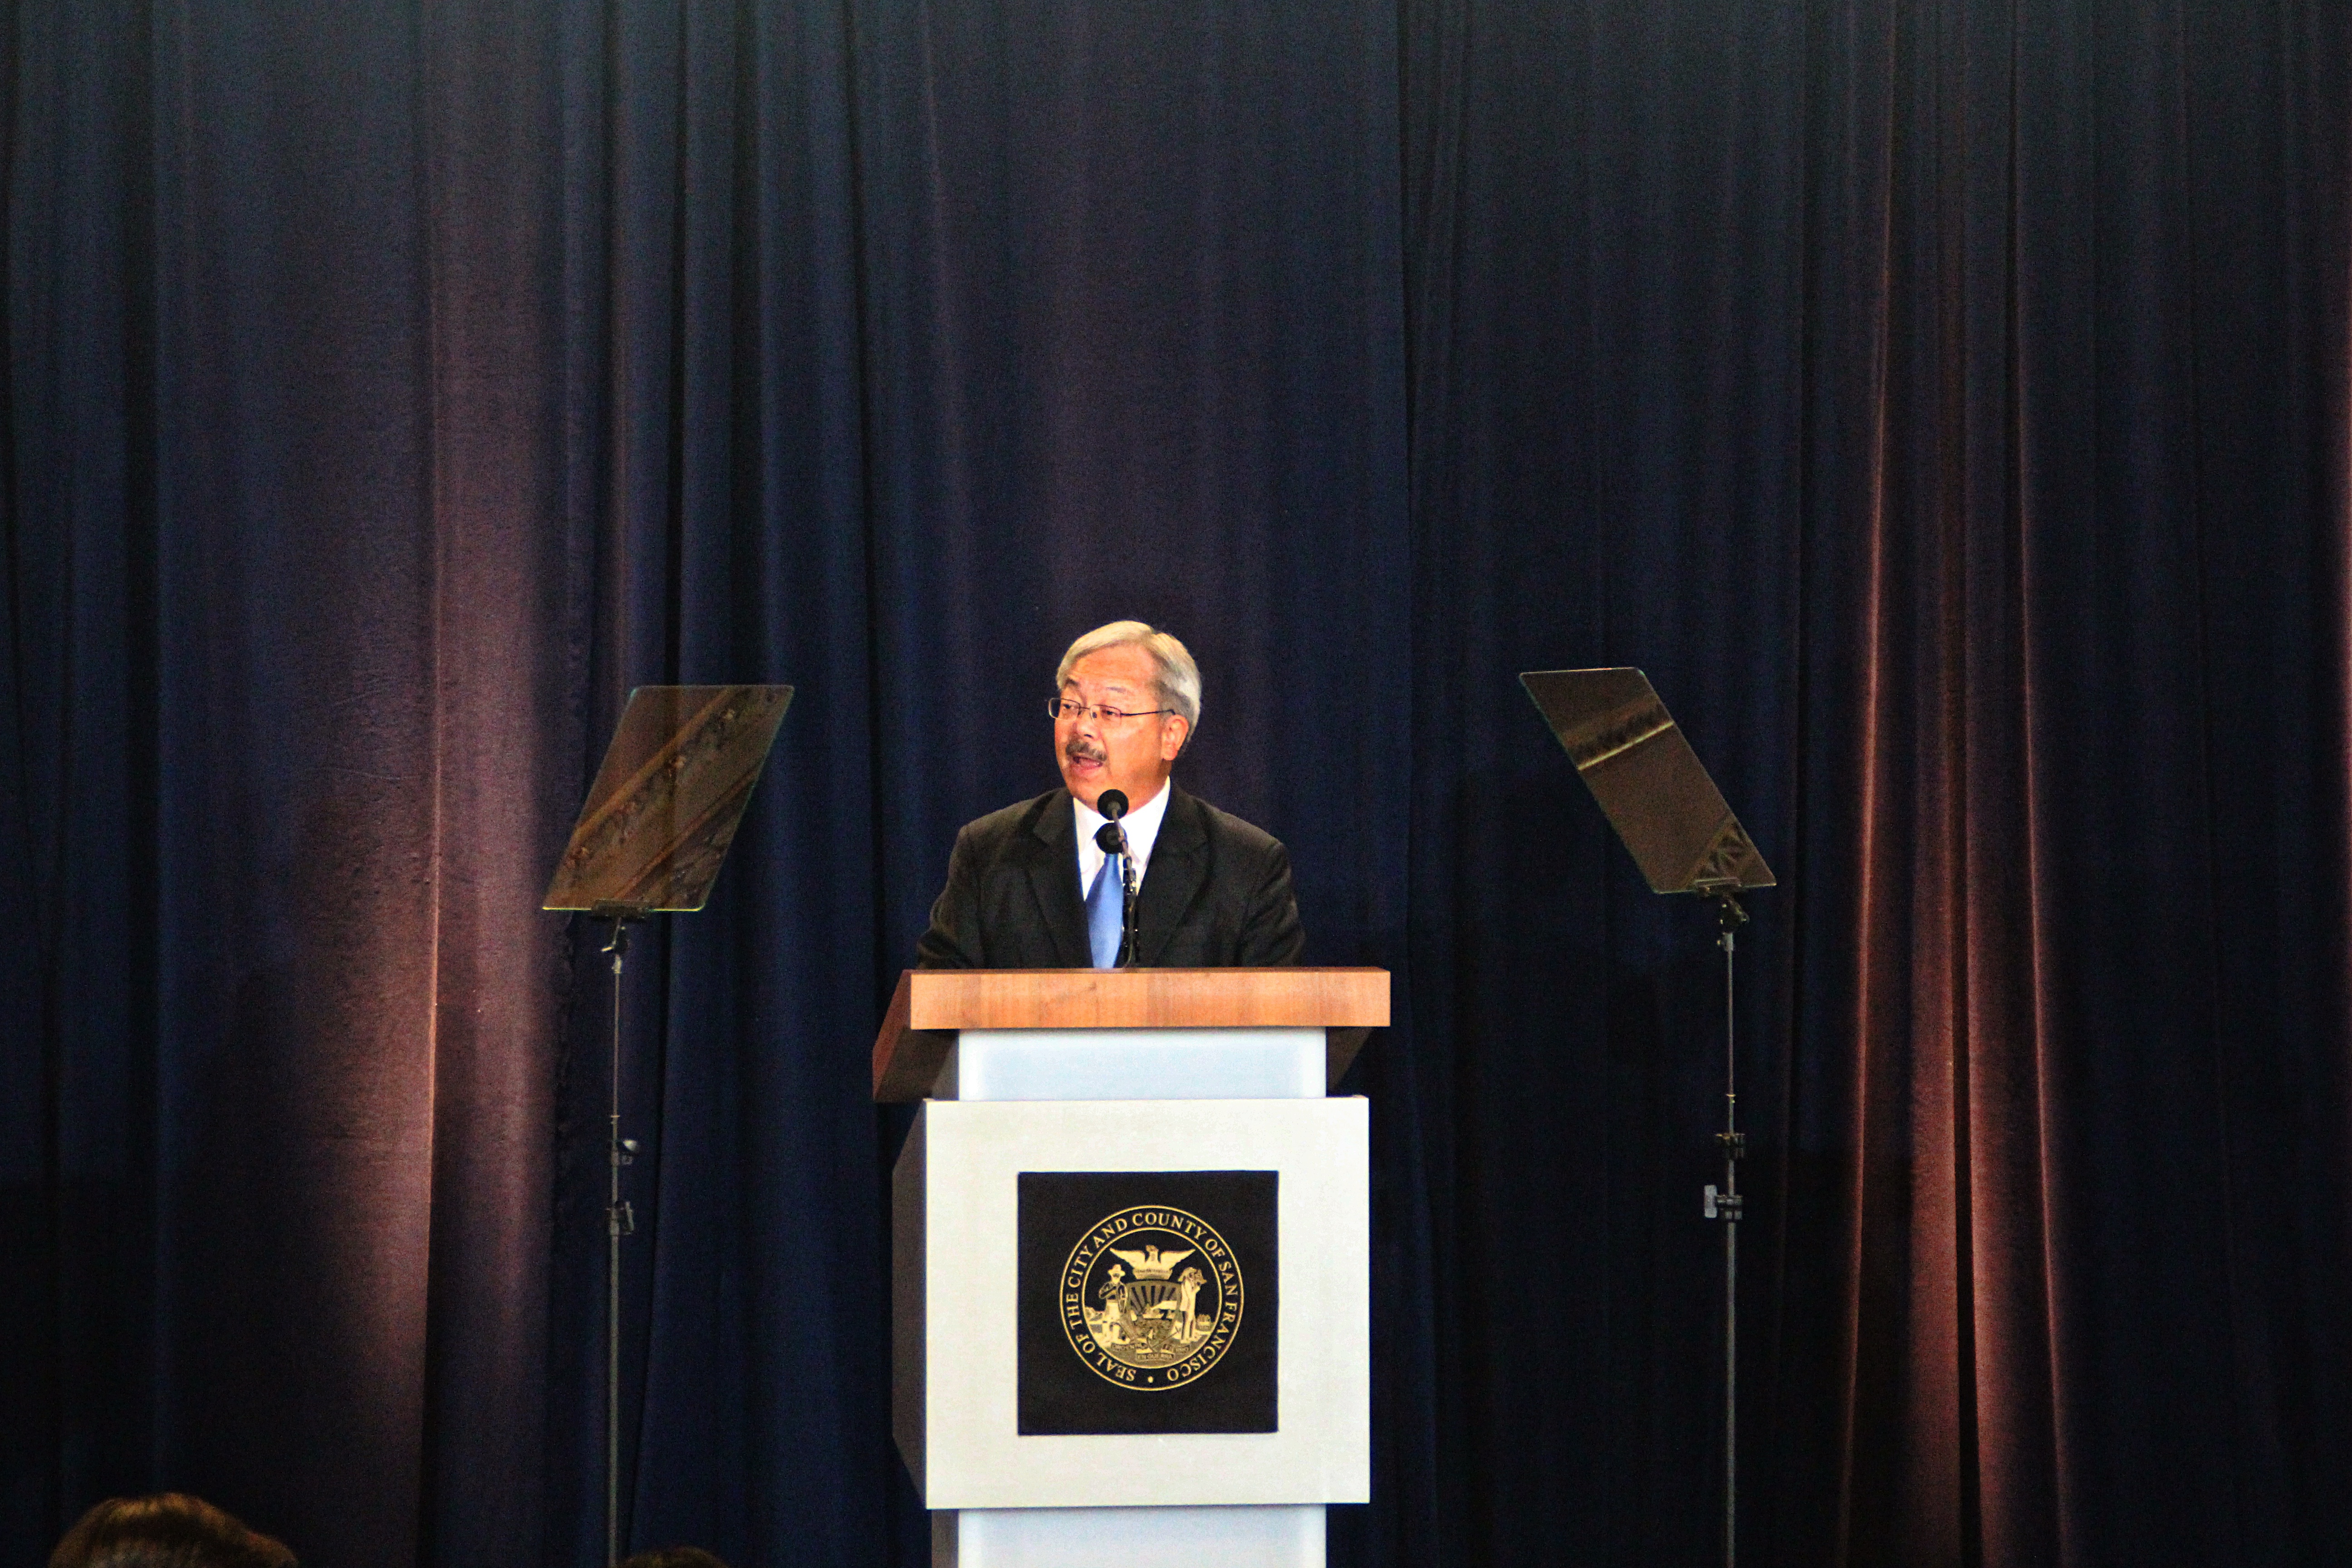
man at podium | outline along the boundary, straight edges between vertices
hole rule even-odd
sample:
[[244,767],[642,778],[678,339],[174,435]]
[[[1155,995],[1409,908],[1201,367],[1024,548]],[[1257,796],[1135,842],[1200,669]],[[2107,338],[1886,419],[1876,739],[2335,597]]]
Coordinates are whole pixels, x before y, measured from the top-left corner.
[[1263,966],[1296,963],[1304,945],[1286,849],[1268,834],[1176,788],[1171,773],[1199,718],[1202,681],[1193,658],[1175,637],[1132,620],[1111,623],[1080,636],[1062,657],[1049,709],[1063,787],[981,817],[961,829],[917,959],[923,968],[1108,968],[1118,962],[1122,898],[1116,862],[1098,844],[1103,794],[1116,789],[1128,803],[1121,822],[1137,883],[1132,963],[1159,967]]

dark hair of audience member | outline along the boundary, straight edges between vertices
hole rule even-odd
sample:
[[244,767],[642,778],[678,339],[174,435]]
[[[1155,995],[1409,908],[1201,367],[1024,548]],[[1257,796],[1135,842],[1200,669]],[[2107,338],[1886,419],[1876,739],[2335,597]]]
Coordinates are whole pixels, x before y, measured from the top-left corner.
[[167,1493],[146,1497],[109,1500],[91,1508],[64,1536],[49,1558],[49,1568],[297,1568],[297,1558],[283,1543],[253,1531],[217,1507],[185,1494]]
[[624,1560],[619,1568],[729,1568],[725,1563],[713,1553],[693,1546],[673,1546],[637,1553]]

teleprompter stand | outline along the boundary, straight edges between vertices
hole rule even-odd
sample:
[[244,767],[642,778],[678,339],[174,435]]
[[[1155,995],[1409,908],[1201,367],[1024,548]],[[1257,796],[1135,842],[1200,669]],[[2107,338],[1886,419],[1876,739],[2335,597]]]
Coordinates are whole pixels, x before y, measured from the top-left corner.
[[620,1342],[622,1239],[635,1231],[635,1213],[623,1195],[622,1174],[639,1147],[622,1132],[622,984],[630,927],[656,912],[700,910],[721,867],[794,689],[783,685],[640,687],[633,690],[542,902],[546,910],[581,911],[612,928],[602,952],[611,956],[611,1092],[608,1135],[605,1442],[606,1563],[620,1561]]
[[1748,919],[1738,898],[1745,889],[1773,886],[1776,879],[1641,669],[1617,668],[1524,672],[1519,678],[1654,892],[1698,894],[1715,904],[1724,964],[1726,1075],[1724,1131],[1717,1135],[1724,1162],[1724,1184],[1704,1188],[1704,1216],[1724,1222],[1724,1563],[1737,1568],[1737,1236],[1743,1203],[1737,1187],[1738,1161],[1745,1152],[1745,1135],[1738,1130],[1733,1011],[1737,928]]

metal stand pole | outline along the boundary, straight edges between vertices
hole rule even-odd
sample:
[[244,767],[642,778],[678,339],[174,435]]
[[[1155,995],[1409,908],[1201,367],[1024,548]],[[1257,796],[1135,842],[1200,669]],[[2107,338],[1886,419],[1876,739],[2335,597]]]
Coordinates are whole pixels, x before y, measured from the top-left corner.
[[632,1163],[638,1144],[621,1133],[622,1066],[622,986],[630,915],[611,914],[612,935],[603,951],[610,954],[613,981],[608,1168],[605,1447],[606,1451],[606,1564],[612,1568],[620,1562],[621,1299],[621,1243],[635,1228],[633,1208],[622,1196],[622,1169]]
[[1725,1130],[1717,1136],[1726,1163],[1722,1189],[1710,1184],[1705,1188],[1705,1217],[1724,1221],[1725,1260],[1724,1307],[1724,1496],[1723,1537],[1725,1568],[1737,1568],[1737,1331],[1738,1230],[1743,1202],[1737,1190],[1738,1162],[1745,1153],[1745,1136],[1737,1126],[1735,1017],[1735,976],[1736,929],[1748,919],[1729,887],[1704,888],[1700,889],[1717,902],[1719,945],[1724,955],[1724,994],[1726,1040]]

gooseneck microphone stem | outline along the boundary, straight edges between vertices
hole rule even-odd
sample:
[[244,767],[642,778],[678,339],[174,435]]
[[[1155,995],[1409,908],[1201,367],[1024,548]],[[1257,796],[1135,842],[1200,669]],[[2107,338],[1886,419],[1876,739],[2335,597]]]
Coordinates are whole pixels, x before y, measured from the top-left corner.
[[1121,968],[1132,966],[1135,961],[1137,894],[1138,887],[1133,857],[1128,849],[1123,830],[1120,834],[1121,847],[1118,860],[1122,880],[1121,887],[1122,896],[1121,935],[1118,964]]
[[1129,802],[1122,790],[1109,789],[1100,793],[1095,809],[1107,820],[1097,835],[1097,843],[1108,857],[1115,858],[1120,878],[1121,903],[1120,938],[1114,967],[1124,968],[1133,965],[1136,942],[1136,911],[1138,885],[1132,855],[1119,820],[1129,811]]

